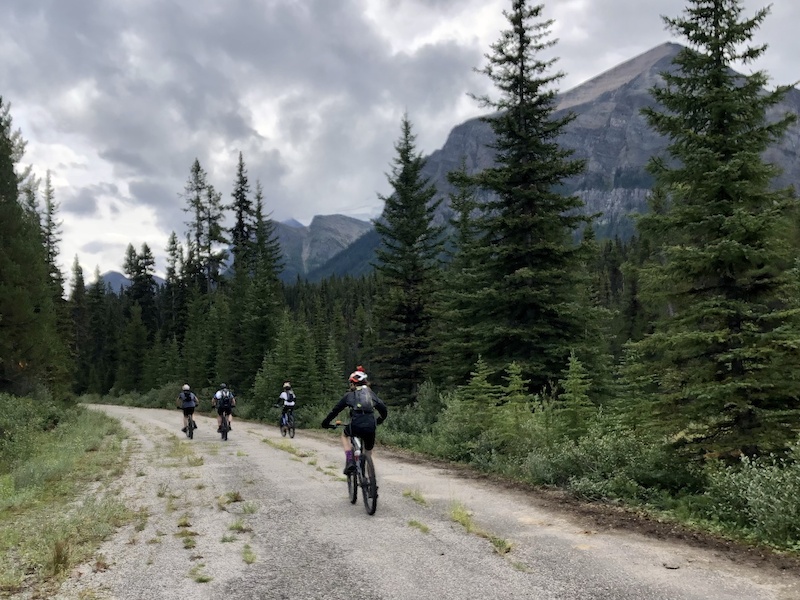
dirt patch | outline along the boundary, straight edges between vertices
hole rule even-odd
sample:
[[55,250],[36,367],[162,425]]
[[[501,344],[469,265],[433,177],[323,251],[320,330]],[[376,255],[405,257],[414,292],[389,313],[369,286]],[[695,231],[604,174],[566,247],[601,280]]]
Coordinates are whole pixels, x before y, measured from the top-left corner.
[[380,446],[381,453],[412,463],[440,469],[465,479],[487,482],[502,489],[525,494],[543,508],[581,520],[587,528],[607,531],[614,530],[623,530],[662,540],[681,542],[694,547],[709,550],[738,564],[760,568],[770,568],[776,571],[800,571],[800,556],[779,552],[769,547],[745,543],[681,524],[660,519],[639,509],[608,502],[590,502],[576,497],[565,490],[538,486],[482,472],[470,466],[438,459],[398,447]]

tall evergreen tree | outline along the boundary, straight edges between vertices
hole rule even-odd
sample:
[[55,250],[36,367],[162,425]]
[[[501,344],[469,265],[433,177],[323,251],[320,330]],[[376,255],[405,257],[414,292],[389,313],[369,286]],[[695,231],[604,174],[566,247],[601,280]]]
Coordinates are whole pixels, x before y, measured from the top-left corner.
[[661,108],[644,111],[652,128],[669,139],[669,160],[652,160],[650,167],[667,202],[666,210],[641,221],[644,230],[665,239],[657,260],[641,273],[647,287],[660,293],[662,316],[653,332],[638,348],[656,374],[662,421],[697,450],[727,454],[754,453],[783,448],[796,437],[800,422],[800,402],[798,398],[800,331],[798,319],[798,275],[792,268],[798,252],[789,245],[790,217],[797,204],[791,190],[775,190],[771,185],[779,169],[763,160],[764,151],[782,135],[797,116],[788,114],[771,118],[771,111],[787,92],[787,85],[767,90],[768,77],[762,70],[743,77],[730,68],[737,63],[749,64],[764,53],[766,45],[752,45],[752,37],[769,12],[762,8],[752,18],[744,18],[741,0],[690,0],[682,16],[664,19],[669,29],[690,43],[675,59],[678,71],[663,73],[665,85],[651,90]]
[[234,223],[231,229],[231,250],[233,257],[233,266],[236,272],[241,272],[245,275],[249,274],[250,269],[249,260],[250,251],[252,244],[256,218],[252,201],[250,197],[250,187],[242,153],[239,151],[239,156],[231,206],[234,214]]
[[440,290],[440,315],[437,320],[440,343],[437,354],[437,378],[451,386],[466,384],[478,359],[479,348],[472,334],[475,323],[482,318],[477,313],[477,296],[485,286],[483,282],[487,272],[480,268],[481,244],[481,231],[475,216],[479,206],[473,180],[467,175],[465,163],[459,169],[448,174],[448,180],[457,190],[449,195],[450,206],[454,213],[450,221],[453,231],[451,238],[450,259],[444,274],[445,285]]
[[542,19],[542,5],[532,6],[528,0],[513,0],[511,11],[503,11],[511,26],[492,47],[487,66],[482,71],[495,83],[501,98],[479,97],[481,104],[497,111],[487,119],[496,136],[494,143],[496,165],[478,174],[475,183],[492,194],[490,201],[484,204],[481,218],[485,251],[482,259],[488,287],[478,295],[481,320],[475,324],[472,331],[484,359],[498,371],[511,362],[517,362],[536,391],[558,378],[572,349],[583,342],[585,320],[575,304],[576,282],[580,270],[581,250],[573,241],[577,229],[588,220],[579,213],[582,203],[578,197],[564,195],[558,190],[566,179],[581,172],[584,163],[572,159],[572,152],[559,146],[559,137],[574,115],[556,116],[556,82],[564,76],[561,72],[551,73],[556,58],[544,59],[556,41],[547,39],[552,21]]
[[434,349],[432,334],[434,286],[439,267],[438,258],[442,250],[442,227],[433,225],[434,211],[441,201],[433,201],[436,190],[422,175],[421,171],[425,161],[415,148],[415,139],[408,116],[404,115],[401,126],[401,135],[395,146],[397,154],[388,180],[394,190],[390,196],[380,198],[386,203],[382,218],[374,223],[382,243],[376,252],[378,260],[376,267],[384,284],[377,308],[380,319],[382,349],[376,359],[379,374],[385,397],[390,403],[403,404],[413,402],[418,388],[429,375]]
[[9,106],[0,98],[0,391],[26,393],[38,384],[55,385],[64,383],[58,375],[65,369],[66,353],[61,351],[64,345],[57,328],[57,315],[54,305],[47,258],[42,242],[40,224],[21,206],[19,185],[22,177],[15,168],[21,159],[24,146],[18,131],[13,129]]
[[204,273],[201,268],[202,262],[200,253],[203,245],[205,226],[205,215],[207,211],[206,201],[208,184],[207,174],[196,158],[192,165],[189,178],[186,182],[183,195],[187,205],[183,210],[189,214],[190,219],[186,224],[188,228],[187,235],[187,255],[186,267],[192,270],[187,274],[193,283],[202,289],[206,289],[208,283],[204,279]]
[[73,390],[79,394],[88,392],[90,387],[91,349],[92,345],[87,294],[85,282],[82,268],[76,255],[74,259],[72,270],[71,289],[69,300],[69,307],[72,326],[71,347],[73,374]]

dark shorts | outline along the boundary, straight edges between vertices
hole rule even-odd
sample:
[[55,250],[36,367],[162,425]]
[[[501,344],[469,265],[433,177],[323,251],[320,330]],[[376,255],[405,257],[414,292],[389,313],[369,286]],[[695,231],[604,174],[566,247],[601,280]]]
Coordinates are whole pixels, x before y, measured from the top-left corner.
[[193,415],[194,411],[195,411],[195,407],[184,407],[182,408],[183,412],[183,415],[186,416]]
[[221,416],[223,413],[229,415],[231,415],[232,410],[232,406],[219,406],[218,404],[217,409],[217,414]]
[[[362,439],[364,450],[369,451],[373,449],[375,444],[376,436],[375,430],[366,430],[355,427],[352,434]],[[343,433],[347,436],[351,435],[351,424],[349,424],[344,427]]]

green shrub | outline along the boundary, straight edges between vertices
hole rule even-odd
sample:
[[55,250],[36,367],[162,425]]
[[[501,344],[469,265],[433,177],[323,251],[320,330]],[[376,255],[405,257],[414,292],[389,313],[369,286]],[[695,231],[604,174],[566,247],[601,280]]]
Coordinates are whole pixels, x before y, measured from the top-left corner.
[[800,531],[800,445],[795,445],[787,458],[771,456],[758,459],[743,457],[740,464],[732,466],[716,465],[711,468],[706,496],[711,500],[704,516],[749,532],[758,539],[778,546],[799,549]]

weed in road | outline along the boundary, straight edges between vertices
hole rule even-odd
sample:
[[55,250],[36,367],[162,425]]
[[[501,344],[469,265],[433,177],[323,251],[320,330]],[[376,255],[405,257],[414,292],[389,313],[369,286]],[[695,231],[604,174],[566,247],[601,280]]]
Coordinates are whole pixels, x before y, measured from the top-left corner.
[[236,541],[236,536],[232,534],[224,534],[221,539],[220,541],[223,543],[228,543]]
[[202,583],[206,583],[212,581],[213,579],[212,577],[202,572],[206,564],[199,563],[193,567],[189,572],[189,577],[193,579],[195,582]]
[[416,520],[410,520],[408,524],[410,526],[418,529],[422,532],[425,533],[429,533],[430,529],[429,527],[422,523]]
[[416,490],[406,490],[403,492],[403,496],[411,499],[417,503],[424,506],[428,504],[424,497],[420,491],[415,489]]
[[234,531],[241,533],[248,532],[252,531],[252,529],[240,519],[235,520],[228,528],[229,530]]
[[245,563],[250,564],[254,563],[256,560],[256,556],[249,544],[245,544],[242,553],[242,557]]
[[462,525],[466,531],[488,540],[492,544],[494,551],[503,556],[509,553],[513,547],[513,544],[507,540],[499,537],[476,526],[472,518],[472,514],[461,503],[456,501],[451,505],[450,516],[452,520]]

